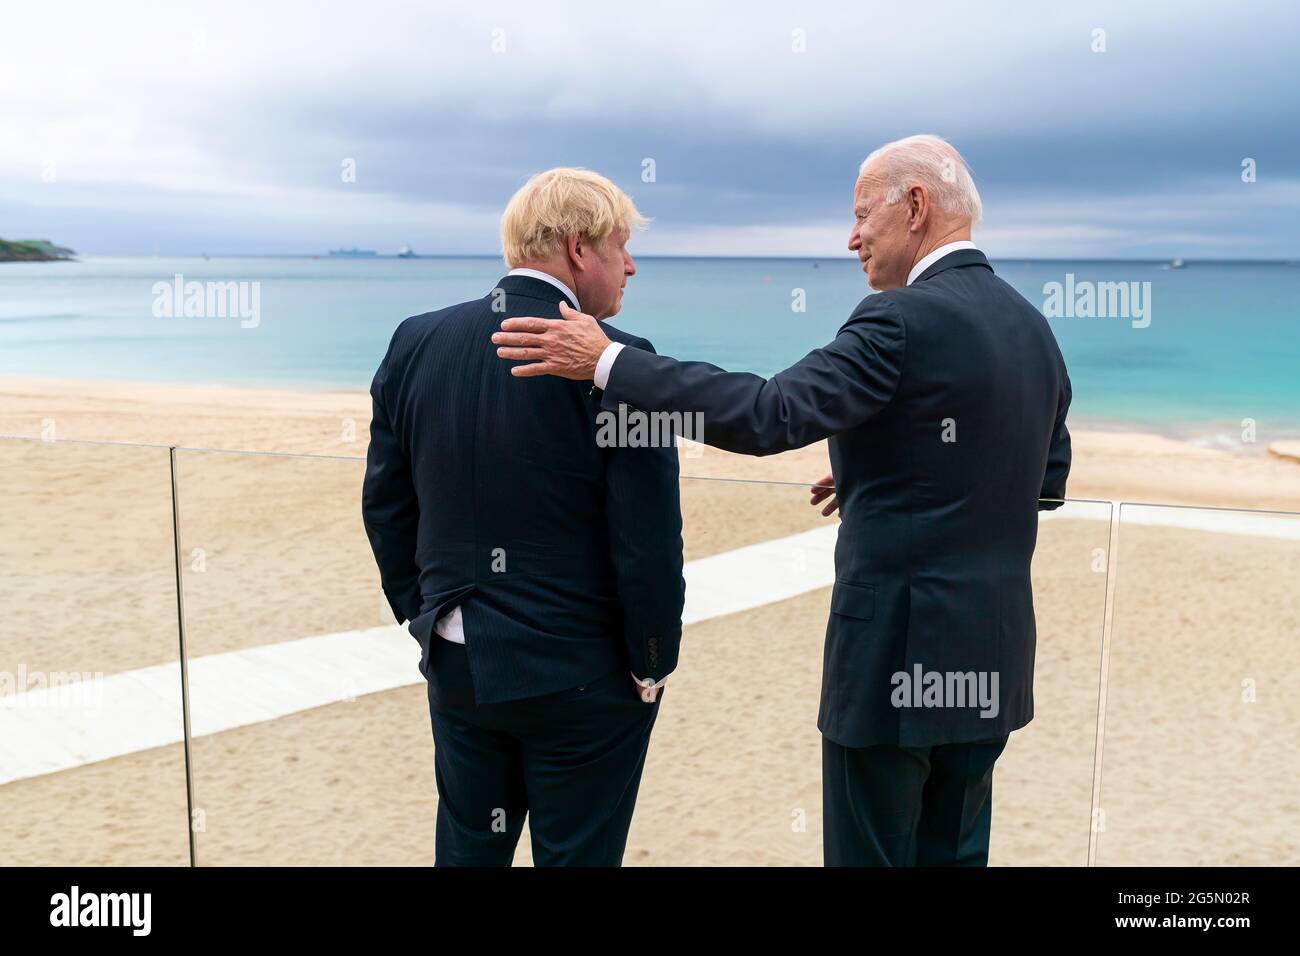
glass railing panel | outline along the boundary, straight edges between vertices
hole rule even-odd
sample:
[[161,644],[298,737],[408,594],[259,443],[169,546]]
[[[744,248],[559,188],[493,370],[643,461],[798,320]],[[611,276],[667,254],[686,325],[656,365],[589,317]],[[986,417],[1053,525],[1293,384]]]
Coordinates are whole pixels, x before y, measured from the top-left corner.
[[428,717],[416,642],[396,625],[382,597],[359,506],[364,460],[179,450],[177,460],[190,693],[197,859],[200,865],[422,864],[432,861],[431,831],[426,846],[412,836],[412,820],[433,820],[434,787]]
[[1103,865],[1294,865],[1300,861],[1300,834],[1295,825],[1296,780],[1300,780],[1300,697],[1294,692],[1300,677],[1300,515],[1126,504],[1120,510],[1118,569],[1109,657],[1100,799],[1097,862]]
[[[628,862],[751,865],[821,865],[822,859],[821,739],[817,730],[824,638],[834,575],[833,554],[839,523],[809,506],[806,485],[687,478],[681,481],[688,591],[680,669],[671,678],[653,740],[628,851]],[[998,766],[992,852],[993,864],[1085,864],[1087,857],[1110,527],[1110,503],[1070,502],[1042,523],[1033,571],[1038,615],[1037,715],[1016,734]]]
[[833,557],[838,521],[809,506],[807,486],[764,482],[683,478],[681,485],[686,588],[685,620],[678,668],[668,681],[650,749],[625,860],[631,865],[821,865],[820,737],[817,728],[823,641],[834,573]]
[[0,858],[9,865],[187,865],[190,858],[188,829],[169,450],[156,447],[0,439],[0,678]]
[[1028,725],[1013,733],[995,768],[993,825],[990,842],[990,864],[1086,866],[1093,783],[1101,655],[1105,614],[1112,507],[1109,502],[1066,501],[1059,509],[1041,512],[1032,572],[1037,638],[1034,671],[1034,717]]
[[[389,622],[356,506],[362,461],[184,452],[178,454],[190,665],[197,834],[200,863],[315,862],[430,863],[436,798],[427,705],[415,641]],[[837,522],[809,506],[807,486],[790,483],[684,478],[681,486],[687,603],[680,665],[667,685],[625,857],[629,864],[821,864],[820,738],[816,725]],[[1000,766],[994,863],[1081,862],[1086,855],[1109,506],[1070,502],[1042,528],[1035,574],[1039,595],[1039,716],[1015,738]],[[345,683],[337,664],[340,644],[353,663]],[[526,830],[515,862],[532,861]],[[425,821],[422,839],[411,838],[411,819]],[[1102,574],[1093,570],[1096,549],[1102,552]]]

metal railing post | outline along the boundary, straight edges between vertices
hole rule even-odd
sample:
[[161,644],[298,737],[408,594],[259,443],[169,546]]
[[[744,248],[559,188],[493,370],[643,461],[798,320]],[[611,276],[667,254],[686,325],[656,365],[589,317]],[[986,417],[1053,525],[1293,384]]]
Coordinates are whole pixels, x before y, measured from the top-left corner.
[[194,827],[194,810],[190,712],[186,626],[179,512],[179,492],[177,468],[176,447],[172,445],[169,450],[173,528],[175,580],[176,584],[177,624],[181,687],[187,811],[187,829],[190,864],[192,868],[197,865],[196,845]]

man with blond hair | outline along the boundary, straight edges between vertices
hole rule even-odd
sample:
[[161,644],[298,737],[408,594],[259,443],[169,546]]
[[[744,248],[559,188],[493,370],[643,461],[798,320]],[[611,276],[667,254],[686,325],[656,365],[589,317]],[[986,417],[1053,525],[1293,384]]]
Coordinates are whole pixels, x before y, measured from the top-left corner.
[[863,298],[831,342],[769,379],[630,350],[604,336],[591,320],[568,309],[564,321],[528,317],[508,319],[495,339],[502,359],[533,361],[513,373],[594,378],[606,404],[703,415],[704,443],[760,456],[828,439],[832,473],[813,487],[812,503],[840,513],[818,725],[823,735],[824,854],[830,865],[984,865],[988,857],[993,767],[1011,732],[1031,721],[1036,633],[1030,574],[1039,510],[1064,496],[1071,444],[1065,421],[1071,397],[1069,377],[1050,327],[1038,311],[995,273],[970,236],[983,210],[966,162],[948,142],[924,134],[889,143],[869,155],[857,172],[849,243],[876,294]]
[[363,495],[363,518],[391,608],[420,644],[435,746],[437,865],[510,865],[527,815],[536,865],[620,865],[663,682],[677,663],[684,595],[677,456],[670,442],[648,447],[608,440],[598,394],[587,381],[524,382],[495,357],[490,338],[503,318],[530,314],[558,318],[561,302],[595,317],[609,338],[635,350],[653,351],[649,343],[603,323],[620,310],[623,287],[637,269],[626,247],[631,231],[645,222],[630,199],[607,179],[587,170],[560,168],[538,174],[513,195],[502,219],[501,236],[508,273],[482,298],[407,319],[397,329],[372,384],[373,414]]

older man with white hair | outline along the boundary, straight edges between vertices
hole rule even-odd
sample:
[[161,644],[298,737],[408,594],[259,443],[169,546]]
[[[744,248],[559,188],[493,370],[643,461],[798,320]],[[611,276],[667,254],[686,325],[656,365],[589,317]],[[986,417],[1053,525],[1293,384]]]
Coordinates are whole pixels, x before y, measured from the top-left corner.
[[502,358],[532,361],[511,370],[517,376],[554,375],[595,382],[605,407],[701,413],[705,443],[740,453],[768,455],[828,438],[832,473],[813,487],[812,503],[840,513],[818,725],[823,735],[824,856],[828,865],[985,865],[988,857],[992,770],[1011,733],[1031,721],[1035,625],[1030,574],[1039,510],[1062,498],[1071,457],[1066,417],[1071,395],[1068,373],[1049,325],[1035,308],[997,275],[970,238],[982,206],[968,167],[954,147],[936,136],[913,136],[880,147],[863,162],[852,193],[854,222],[848,241],[876,293],[862,300],[831,342],[769,379],[612,344],[590,317],[562,307],[563,319],[512,318],[493,337]]

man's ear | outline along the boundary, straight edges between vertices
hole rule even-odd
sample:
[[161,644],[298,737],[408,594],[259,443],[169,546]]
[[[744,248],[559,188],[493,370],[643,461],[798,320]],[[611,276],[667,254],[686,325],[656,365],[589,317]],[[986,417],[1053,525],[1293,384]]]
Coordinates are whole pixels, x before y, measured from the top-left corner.
[[566,238],[566,253],[571,267],[574,273],[585,270],[586,264],[585,257],[588,252],[588,245],[582,236],[571,235]]
[[925,191],[917,185],[909,190],[908,198],[909,204],[909,214],[912,230],[918,229],[923,225],[926,212],[928,211],[928,197]]

